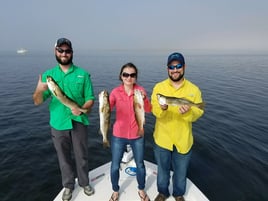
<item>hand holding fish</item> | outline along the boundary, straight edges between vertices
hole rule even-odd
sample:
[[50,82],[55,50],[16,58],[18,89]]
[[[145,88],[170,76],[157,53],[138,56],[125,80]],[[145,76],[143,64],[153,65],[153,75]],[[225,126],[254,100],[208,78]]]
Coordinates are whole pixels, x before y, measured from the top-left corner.
[[71,111],[73,115],[78,116],[82,114],[82,112],[77,108],[71,108]]
[[146,99],[146,95],[144,91],[142,90],[140,90],[141,94],[141,95],[144,101]]
[[168,105],[166,104],[163,105],[159,104],[162,110],[167,110],[168,109]]
[[187,105],[181,105],[183,106],[179,107],[179,111],[181,114],[185,114],[186,113],[190,110],[191,106]]
[[[157,97],[159,104],[163,106],[164,105],[182,106],[183,106],[180,112],[184,113],[188,111],[189,110],[191,106],[197,107],[203,110],[205,105],[205,103],[203,102],[199,103],[195,103],[187,99],[183,98],[174,97],[162,95],[163,94],[158,93],[157,96]],[[161,108],[163,109],[162,106]],[[187,106],[189,107],[186,107]]]
[[[72,113],[75,115],[80,115],[81,113],[82,112],[86,114],[88,111],[88,109],[82,108],[75,102],[67,96],[65,94],[61,89],[56,82],[51,76],[47,76],[47,84],[48,88],[53,96],[59,100],[62,104],[71,109]],[[90,106],[91,107],[93,103],[92,101],[88,101]],[[81,112],[78,112],[79,111]]]

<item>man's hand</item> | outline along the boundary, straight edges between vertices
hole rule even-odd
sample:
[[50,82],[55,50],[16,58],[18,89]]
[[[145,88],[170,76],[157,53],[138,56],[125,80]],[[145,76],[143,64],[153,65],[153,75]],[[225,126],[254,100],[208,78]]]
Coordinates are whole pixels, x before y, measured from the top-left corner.
[[40,105],[43,101],[43,92],[47,90],[48,88],[47,84],[46,82],[42,82],[42,77],[43,76],[39,75],[38,83],[37,84],[36,89],[33,95],[33,100],[35,105]]
[[181,105],[183,106],[179,107],[179,111],[182,115],[183,114],[187,113],[190,109],[191,107],[188,105]]

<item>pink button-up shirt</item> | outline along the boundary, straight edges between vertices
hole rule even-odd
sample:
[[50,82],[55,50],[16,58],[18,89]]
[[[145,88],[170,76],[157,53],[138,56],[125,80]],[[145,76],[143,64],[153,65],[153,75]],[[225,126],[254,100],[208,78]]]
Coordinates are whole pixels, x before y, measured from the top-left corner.
[[[124,87],[125,86],[121,85],[112,90],[110,94],[109,98],[111,109],[112,110],[115,106],[116,110],[116,116],[115,121],[113,127],[113,135],[117,137],[129,139],[135,139],[139,137],[138,134],[138,126],[136,121],[135,118],[134,106],[133,105],[134,94],[133,92],[129,95],[125,92]],[[151,105],[149,99],[146,97],[144,100],[144,108],[145,112],[150,112],[151,110]],[[135,83],[134,88],[134,89],[138,89],[143,91],[145,95],[146,95],[144,88],[136,84]]]

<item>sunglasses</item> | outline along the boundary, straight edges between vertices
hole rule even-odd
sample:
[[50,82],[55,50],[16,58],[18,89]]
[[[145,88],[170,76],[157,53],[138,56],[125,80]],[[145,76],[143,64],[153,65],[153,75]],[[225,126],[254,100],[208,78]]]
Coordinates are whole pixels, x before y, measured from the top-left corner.
[[183,67],[183,65],[182,64],[178,64],[173,66],[172,65],[168,66],[169,71],[170,70],[179,69]]
[[131,78],[135,78],[137,74],[135,73],[131,73],[131,74],[123,72],[122,75],[123,77],[128,78],[130,75]]
[[73,52],[72,49],[67,49],[65,50],[59,47],[57,47],[56,50],[60,53],[64,53],[65,52],[67,54],[71,54]]

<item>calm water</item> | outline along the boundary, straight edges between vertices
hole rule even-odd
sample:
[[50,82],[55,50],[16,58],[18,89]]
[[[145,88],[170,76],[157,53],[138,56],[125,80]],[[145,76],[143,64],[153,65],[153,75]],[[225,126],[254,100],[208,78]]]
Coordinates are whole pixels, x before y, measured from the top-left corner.
[[[189,177],[204,193],[211,201],[268,201],[268,175],[268,104],[268,55],[206,55],[189,53],[185,55],[188,66],[186,70],[186,77],[199,86],[203,93],[203,98],[206,103],[206,114],[193,126],[195,139],[193,155],[189,170]],[[18,55],[11,53],[0,53],[0,62],[1,75],[0,84],[0,199],[4,201],[22,200],[29,201],[51,201],[61,189],[61,178],[55,151],[49,135],[50,131],[47,104],[37,107],[33,105],[31,97],[36,85],[38,74],[55,65],[54,54],[37,54]],[[103,89],[110,90],[119,84],[118,75],[120,67],[125,63],[130,61],[137,65],[140,71],[138,79],[150,95],[155,83],[166,78],[165,63],[167,55],[171,52],[93,52],[89,51],[85,54],[78,53],[74,55],[74,63],[86,69],[91,73],[96,95]],[[88,142],[90,155],[89,165],[92,169],[110,160],[111,156],[110,149],[102,149],[102,140],[98,132],[99,127],[98,110],[98,101],[90,115],[89,138]],[[154,162],[152,150],[154,119],[150,113],[146,118],[145,134],[147,139],[145,159]]]

